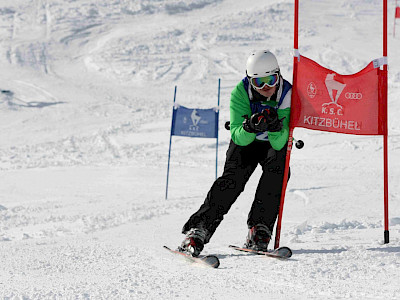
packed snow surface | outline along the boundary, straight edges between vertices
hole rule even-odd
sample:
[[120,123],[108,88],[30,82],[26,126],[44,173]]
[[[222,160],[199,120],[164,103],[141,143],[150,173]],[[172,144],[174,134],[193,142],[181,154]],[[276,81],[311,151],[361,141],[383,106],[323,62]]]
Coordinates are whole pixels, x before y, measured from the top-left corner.
[[[253,49],[270,49],[278,58],[284,78],[292,81],[294,2],[290,0],[250,1],[216,0],[51,0],[0,0],[0,297],[6,299],[400,299],[400,191],[399,187],[400,139],[400,20],[396,27],[397,37],[393,36],[395,1],[389,1],[388,15],[389,103],[389,198],[390,244],[383,243],[383,142],[381,136],[356,136],[295,129],[295,138],[305,140],[303,150],[294,149],[291,158],[291,176],[287,190],[280,244],[293,248],[293,258],[284,261],[237,252],[228,248],[229,244],[243,245],[247,231],[246,221],[260,174],[258,169],[202,253],[219,256],[221,263],[220,269],[209,269],[190,264],[162,248],[163,244],[175,249],[182,240],[181,228],[190,215],[201,205],[215,177],[215,140],[173,137],[168,201],[165,196],[167,166],[174,87],[177,86],[177,102],[190,108],[211,108],[217,105],[218,79],[221,79],[220,128],[217,174],[221,174],[230,137],[223,125],[229,118],[229,93],[244,76],[246,59]],[[299,53],[341,74],[355,74],[372,60],[382,56],[382,0],[305,0],[300,2]]]

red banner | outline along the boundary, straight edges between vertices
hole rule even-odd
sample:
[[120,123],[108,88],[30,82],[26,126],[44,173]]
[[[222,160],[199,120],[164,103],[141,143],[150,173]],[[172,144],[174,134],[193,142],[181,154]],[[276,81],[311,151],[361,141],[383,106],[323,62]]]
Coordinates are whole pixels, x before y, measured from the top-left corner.
[[292,118],[292,128],[297,127],[301,127],[316,130],[359,135],[384,135],[384,130],[383,101],[380,101],[382,87],[380,83],[380,70],[377,61],[373,61],[366,67],[358,73],[350,75],[342,75],[321,66],[315,62],[305,57],[300,56],[296,77],[296,86],[292,87],[297,91],[294,94],[291,110]]
[[395,18],[400,18],[400,7],[396,7],[395,16]]

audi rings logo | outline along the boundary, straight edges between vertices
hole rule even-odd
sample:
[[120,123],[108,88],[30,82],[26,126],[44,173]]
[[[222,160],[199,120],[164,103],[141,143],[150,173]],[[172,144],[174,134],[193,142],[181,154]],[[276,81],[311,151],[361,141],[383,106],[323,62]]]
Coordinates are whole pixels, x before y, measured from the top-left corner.
[[345,94],[345,98],[348,99],[354,100],[358,100],[362,99],[362,93],[354,93],[348,92]]

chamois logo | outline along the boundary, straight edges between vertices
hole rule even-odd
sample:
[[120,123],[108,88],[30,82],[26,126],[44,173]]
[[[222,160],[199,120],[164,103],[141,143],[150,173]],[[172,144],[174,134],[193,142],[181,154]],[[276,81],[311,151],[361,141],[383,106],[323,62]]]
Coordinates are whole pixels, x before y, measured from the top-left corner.
[[196,109],[194,109],[191,114],[191,116],[192,122],[194,126],[198,126],[199,123],[201,119],[201,117],[198,113]]
[[[328,91],[329,96],[331,100],[332,101],[328,103],[324,103],[323,106],[328,106],[332,104],[336,104],[335,105],[340,108],[344,108],[339,104],[338,105],[338,100],[341,94],[346,86],[346,84],[340,82],[335,80],[334,78],[336,74],[332,73],[333,74],[327,74],[325,81],[325,84]],[[336,94],[335,97],[333,92],[336,90]]]

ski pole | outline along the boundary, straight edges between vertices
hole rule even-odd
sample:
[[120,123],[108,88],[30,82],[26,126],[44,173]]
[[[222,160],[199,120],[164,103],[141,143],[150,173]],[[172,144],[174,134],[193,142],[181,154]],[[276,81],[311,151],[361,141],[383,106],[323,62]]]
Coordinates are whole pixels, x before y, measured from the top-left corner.
[[[293,138],[294,142],[295,140],[295,145],[297,149],[302,149],[304,146],[304,142],[301,140],[297,140]],[[230,130],[230,121],[226,121],[224,126],[226,130]]]

